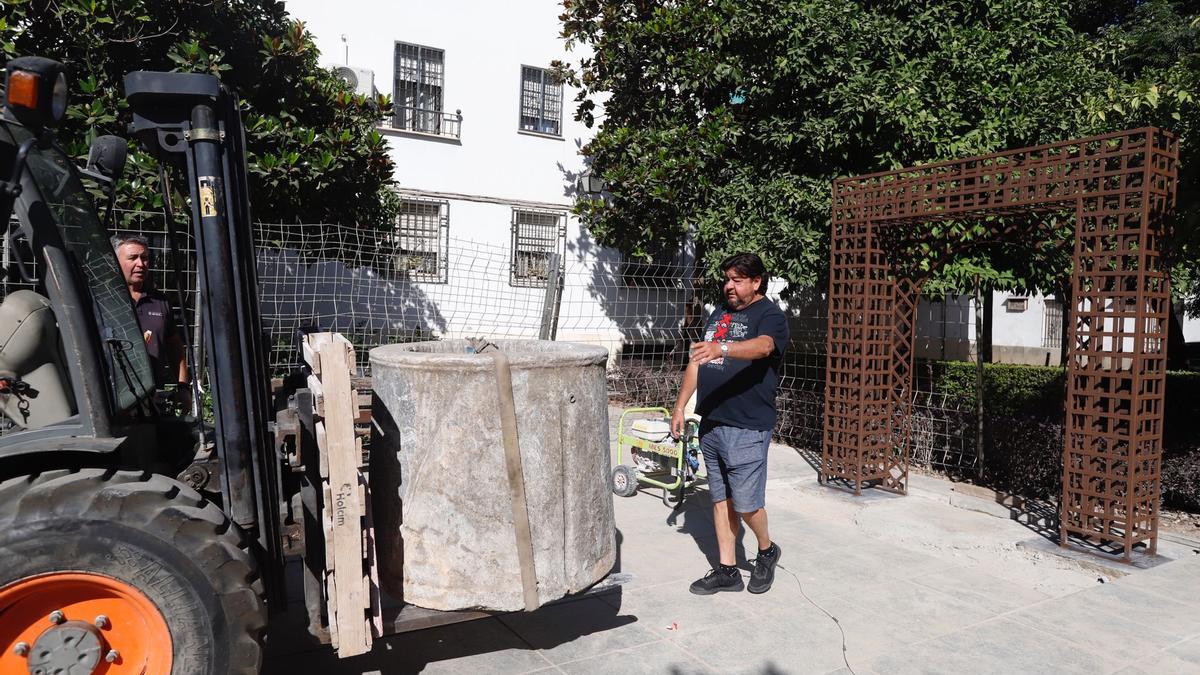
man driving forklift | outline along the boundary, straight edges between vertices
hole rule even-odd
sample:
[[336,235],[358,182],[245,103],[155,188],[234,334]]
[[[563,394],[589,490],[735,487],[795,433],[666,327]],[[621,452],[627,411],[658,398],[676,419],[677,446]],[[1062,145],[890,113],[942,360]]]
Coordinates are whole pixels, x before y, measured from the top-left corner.
[[191,407],[191,389],[185,349],[167,297],[152,286],[150,275],[152,256],[147,239],[141,235],[127,234],[112,237],[113,244],[123,276],[131,297],[153,371],[156,386],[161,392],[166,386],[175,385],[173,400],[186,411]]

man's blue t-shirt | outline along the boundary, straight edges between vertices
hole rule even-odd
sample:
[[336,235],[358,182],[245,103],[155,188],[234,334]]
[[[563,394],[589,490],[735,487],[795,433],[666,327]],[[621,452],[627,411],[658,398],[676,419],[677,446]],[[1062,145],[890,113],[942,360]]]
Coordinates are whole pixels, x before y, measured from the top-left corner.
[[788,340],[788,328],[785,314],[772,302],[763,298],[740,310],[733,311],[721,306],[711,313],[706,323],[705,342],[737,342],[765,335],[773,337],[774,351],[769,357],[750,361],[728,357],[720,358],[700,366],[696,413],[707,421],[753,430],[773,430],[777,415],[775,402],[781,358]]

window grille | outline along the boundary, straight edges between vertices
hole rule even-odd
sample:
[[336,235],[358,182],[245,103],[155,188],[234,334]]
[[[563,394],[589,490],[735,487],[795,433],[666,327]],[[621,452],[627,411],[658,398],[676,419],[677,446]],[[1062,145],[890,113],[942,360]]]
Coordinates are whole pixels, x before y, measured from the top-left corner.
[[561,82],[551,70],[528,66],[521,66],[521,97],[520,130],[557,136],[561,136],[563,87]]
[[1059,300],[1047,298],[1045,302],[1043,342],[1043,348],[1054,349],[1061,348],[1062,344],[1063,316],[1063,303]]
[[395,45],[395,74],[393,127],[400,129],[431,134],[459,137],[461,132],[461,115],[446,115],[443,109],[444,69],[444,50],[400,42]]
[[448,259],[448,202],[405,198],[401,203],[395,238],[396,249],[395,269],[412,280],[443,283],[447,281]]
[[514,209],[512,219],[512,251],[510,284],[515,286],[544,287],[550,275],[551,256],[558,254],[560,269],[565,251],[565,214],[554,212]]

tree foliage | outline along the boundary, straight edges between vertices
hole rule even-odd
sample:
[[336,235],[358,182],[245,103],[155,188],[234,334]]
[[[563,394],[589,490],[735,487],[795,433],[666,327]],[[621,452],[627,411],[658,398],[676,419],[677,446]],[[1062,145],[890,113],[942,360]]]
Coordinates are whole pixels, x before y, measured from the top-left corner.
[[[1193,137],[1194,101],[1181,93],[1189,81],[1184,60],[1195,55],[1194,3],[1039,0],[676,0],[565,0],[562,21],[567,45],[585,45],[591,53],[563,70],[581,89],[576,117],[600,127],[584,151],[609,187],[607,199],[582,200],[576,209],[595,238],[634,257],[651,258],[673,249],[692,226],[710,267],[726,253],[748,249],[762,252],[772,270],[799,286],[823,286],[827,268],[831,181],[835,178],[1089,135],[1153,121]],[[1070,261],[1069,219],[1031,223],[1029,235],[992,240],[993,223],[965,222],[936,224],[936,235],[959,245],[960,255],[941,272],[942,285],[961,288],[977,274],[1000,286],[1054,290]],[[923,250],[913,264],[930,266],[939,252]],[[1159,90],[1152,106],[1149,92],[1157,81]],[[1159,48],[1168,42],[1174,51],[1164,55]]]
[[[130,115],[121,87],[124,74],[134,70],[150,70],[213,73],[240,95],[246,132],[253,216],[257,221],[355,223],[370,227],[385,227],[397,211],[396,197],[390,189],[393,165],[385,141],[373,127],[391,109],[389,99],[360,97],[318,63],[319,53],[309,32],[274,0],[177,0],[170,2],[147,0],[4,0],[0,21],[0,49],[5,59],[22,55],[46,56],[65,62],[72,78],[72,99],[59,138],[71,153],[82,160],[92,137],[108,133],[124,136]],[[161,209],[156,165],[131,142],[130,165],[118,187],[118,205],[135,210]]]
[[1200,1],[1153,0],[1136,4],[1121,21],[1102,28],[1097,34],[1097,50],[1106,57],[1105,65],[1114,75],[1112,84],[1095,98],[1094,113],[1106,126],[1117,128],[1153,125],[1172,130],[1180,137],[1181,161],[1176,224],[1173,233],[1173,283],[1177,295],[1187,298],[1189,314],[1200,315],[1200,175],[1197,171],[1200,157],[1200,88]]

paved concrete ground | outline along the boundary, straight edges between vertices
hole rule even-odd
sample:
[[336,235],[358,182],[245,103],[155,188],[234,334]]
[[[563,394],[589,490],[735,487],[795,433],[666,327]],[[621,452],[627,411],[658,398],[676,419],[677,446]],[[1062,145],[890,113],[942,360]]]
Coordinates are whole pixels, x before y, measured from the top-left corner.
[[[1033,526],[1021,525],[993,502],[963,494],[943,480],[914,477],[909,497],[874,493],[858,498],[817,485],[814,471],[796,450],[772,446],[767,500],[772,534],[784,552],[773,590],[764,595],[726,593],[707,597],[690,595],[687,584],[707,571],[716,549],[707,494],[702,488],[676,513],[650,493],[615,501],[620,571],[633,574],[633,582],[608,594],[552,605],[530,614],[516,613],[384,638],[369,655],[338,661],[331,650],[306,644],[294,613],[279,618],[265,666],[266,673],[756,673],[770,675],[785,673],[1200,673],[1200,545],[1177,540],[1160,542],[1161,559],[1141,568],[1112,564],[1087,556],[1065,557]],[[753,556],[754,536],[745,532],[743,540]]]

